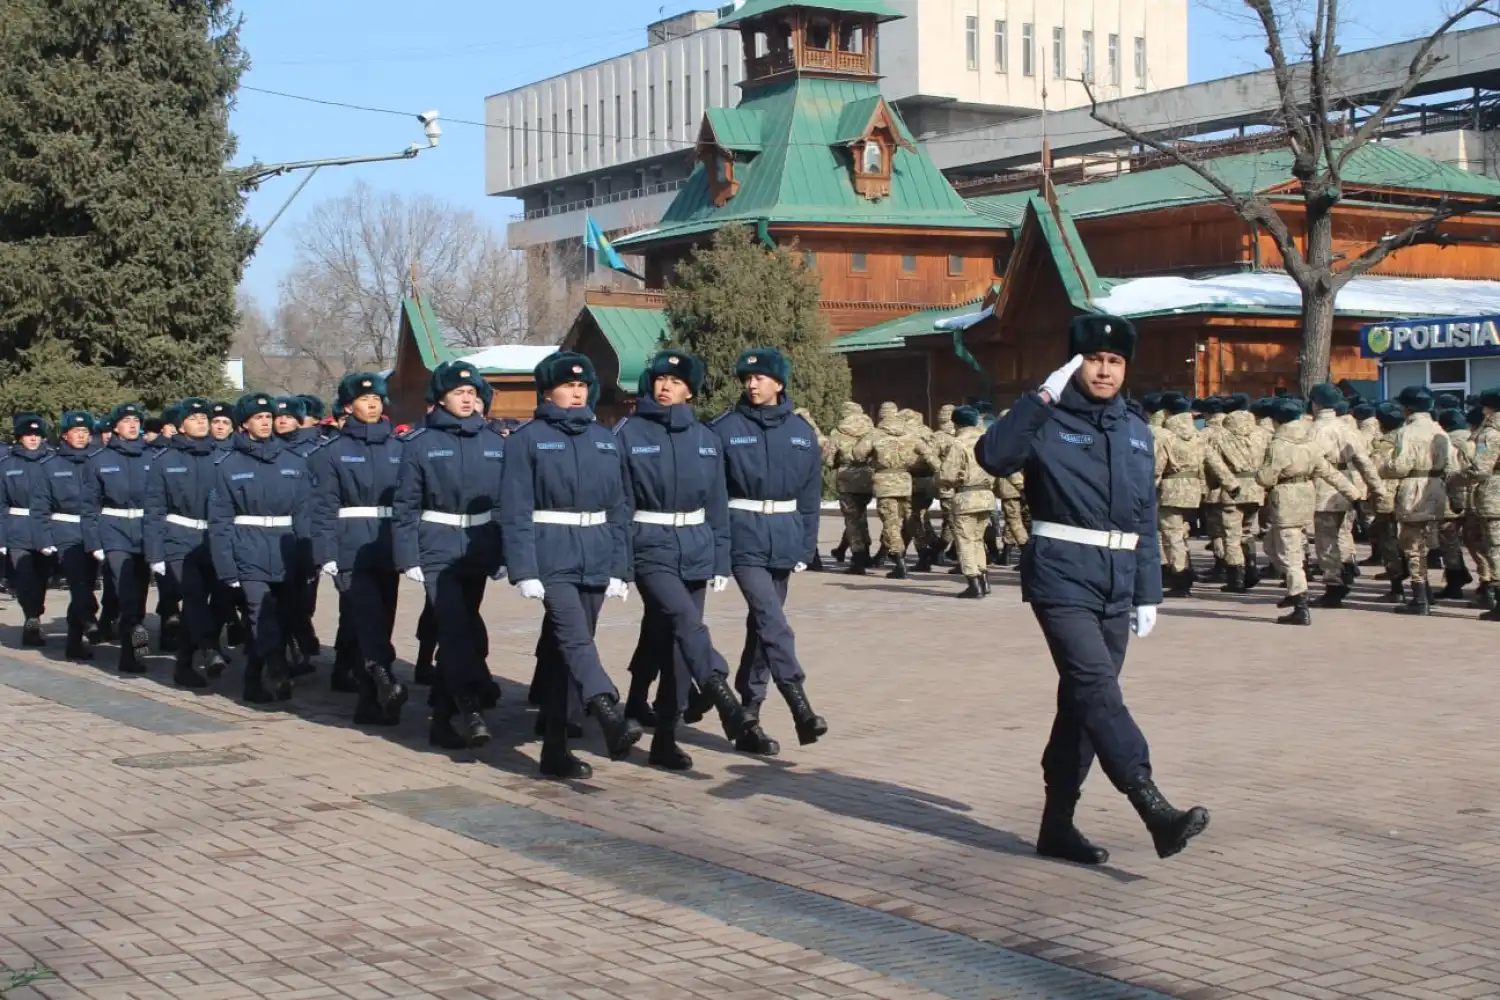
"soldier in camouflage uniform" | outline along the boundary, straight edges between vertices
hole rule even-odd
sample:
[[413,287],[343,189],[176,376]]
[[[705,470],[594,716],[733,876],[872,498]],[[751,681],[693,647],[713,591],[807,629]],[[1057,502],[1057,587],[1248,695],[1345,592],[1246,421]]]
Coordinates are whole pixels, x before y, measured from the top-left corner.
[[1303,420],[1303,406],[1300,400],[1283,398],[1275,401],[1268,411],[1278,426],[1257,476],[1258,484],[1269,491],[1265,505],[1271,524],[1266,544],[1274,564],[1285,572],[1287,595],[1281,605],[1292,609],[1288,614],[1277,619],[1278,624],[1307,625],[1311,623],[1304,563],[1306,530],[1314,523],[1317,493],[1313,480],[1329,484],[1351,502],[1357,495],[1357,489],[1324,456],[1320,445],[1313,439],[1311,423]]
[[1242,593],[1259,581],[1254,542],[1255,522],[1266,495],[1256,477],[1263,463],[1270,438],[1258,425],[1254,416],[1247,409],[1248,397],[1235,396],[1226,401],[1225,423],[1205,451],[1205,476],[1219,485],[1221,504],[1219,520],[1226,566],[1223,592]]
[[983,435],[977,410],[961,406],[952,415],[957,431],[953,445],[945,450],[938,478],[940,487],[951,491],[952,525],[958,551],[959,568],[968,586],[960,597],[977,599],[988,595],[989,589],[983,537],[994,507],[994,478],[980,466],[975,455],[975,446]]
[[[1337,413],[1337,406],[1343,399],[1342,392],[1333,384],[1323,383],[1313,387],[1309,395],[1313,411],[1312,440],[1324,458],[1354,484],[1359,500],[1365,499],[1365,483],[1378,499],[1385,487],[1357,429]],[[1353,504],[1337,490],[1321,481],[1315,486],[1314,547],[1324,576],[1325,592],[1319,603],[1324,608],[1338,608],[1348,594],[1354,577],[1352,534],[1348,540],[1346,553],[1343,535]]]
[[1162,400],[1166,393],[1158,391],[1145,393],[1141,400],[1142,410],[1147,416],[1147,423],[1154,431],[1162,426],[1167,415],[1163,410]]
[[[818,445],[820,455],[825,464],[829,446],[828,441],[810,412],[805,407],[798,407],[794,409],[795,415],[802,417],[813,431]],[[814,572],[823,572],[824,568],[821,557],[821,553],[815,543],[811,560],[806,568]]]
[[1394,454],[1382,471],[1384,478],[1398,480],[1395,511],[1398,539],[1412,588],[1412,600],[1396,609],[1408,614],[1429,615],[1431,602],[1427,558],[1429,552],[1438,546],[1438,525],[1446,513],[1448,501],[1446,483],[1456,470],[1450,440],[1433,418],[1433,394],[1424,386],[1413,386],[1402,390],[1397,399],[1406,414],[1406,423],[1396,434]]
[[[1376,405],[1368,402],[1357,402],[1350,408],[1350,417],[1364,442],[1367,451],[1374,457],[1374,443],[1382,434],[1376,415]],[[1376,505],[1374,499],[1367,499],[1364,503],[1357,505],[1355,513],[1357,524],[1371,545],[1371,555],[1360,562],[1361,566],[1383,566],[1381,555],[1377,550],[1372,528],[1373,514]]]
[[[1406,577],[1404,562],[1397,540],[1394,490],[1387,489],[1374,503],[1370,531],[1372,552],[1378,554],[1385,571],[1380,578],[1390,580],[1390,591],[1379,600],[1389,603],[1399,603],[1404,599],[1403,582]],[[1404,425],[1405,416],[1400,406],[1388,400],[1377,405],[1375,418],[1380,433],[1371,444],[1371,455],[1378,468],[1383,470],[1388,466],[1395,453],[1396,432]]]
[[911,514],[912,496],[912,469],[917,465],[919,440],[909,432],[907,424],[899,415],[894,404],[886,403],[880,407],[881,418],[872,432],[864,437],[854,448],[853,459],[871,466],[873,493],[882,527],[881,546],[894,565],[889,578],[904,579],[908,576],[905,558],[906,541],[904,534]]
[[1463,598],[1463,588],[1473,579],[1464,562],[1462,539],[1468,484],[1468,454],[1467,449],[1471,434],[1465,415],[1457,407],[1438,411],[1436,417],[1439,426],[1448,435],[1454,460],[1460,474],[1446,484],[1448,503],[1445,515],[1439,526],[1439,547],[1443,555],[1445,587],[1438,595],[1439,599],[1458,600]]
[[[1208,537],[1213,566],[1208,577],[1209,582],[1224,582],[1226,571],[1226,564],[1223,539],[1222,506],[1226,502],[1221,489],[1208,473],[1205,465],[1204,491],[1201,507],[1203,532]],[[1222,431],[1226,418],[1227,399],[1219,397],[1209,397],[1200,401],[1197,410],[1203,417],[1204,423],[1199,435],[1205,455],[1213,449],[1215,439]]]
[[1025,486],[1024,473],[1019,471],[1007,477],[997,477],[995,481],[995,493],[1000,501],[1000,511],[1003,524],[999,565],[1007,567],[1016,565],[1019,560],[1019,550],[1029,541],[1029,533],[1026,525],[1024,491]]
[[1487,611],[1495,609],[1492,588],[1496,581],[1496,570],[1490,560],[1485,537],[1485,517],[1477,510],[1477,490],[1472,470],[1477,454],[1479,431],[1485,419],[1483,407],[1476,405],[1465,414],[1470,431],[1460,450],[1462,462],[1467,474],[1462,537],[1463,545],[1473,559],[1478,580],[1472,606]]
[[843,418],[828,438],[824,459],[825,467],[835,470],[835,482],[844,523],[844,534],[840,544],[841,549],[853,550],[847,572],[862,575],[871,564],[871,541],[868,523],[868,509],[873,497],[873,474],[868,464],[854,460],[853,453],[858,442],[874,430],[874,424],[857,403],[844,403]]
[[1203,493],[1203,447],[1191,413],[1191,402],[1184,394],[1174,392],[1163,395],[1163,412],[1168,414],[1161,428],[1154,433],[1155,449],[1155,471],[1159,500],[1158,526],[1163,565],[1164,582],[1172,582],[1167,597],[1189,597],[1194,578],[1187,542],[1187,517],[1199,507]]
[[904,409],[898,412],[905,422],[909,432],[919,443],[917,464],[912,468],[913,484],[911,510],[905,536],[915,547],[918,571],[927,571],[933,568],[941,552],[939,534],[933,526],[931,508],[938,495],[936,480],[941,459],[935,434],[915,410]]
[[1473,485],[1471,510],[1483,525],[1485,562],[1491,569],[1489,607],[1481,617],[1490,621],[1500,621],[1500,581],[1495,580],[1494,573],[1500,566],[1500,479],[1495,466],[1500,458],[1500,388],[1485,390],[1479,395],[1483,419],[1473,438],[1473,458],[1468,472]]
[[[937,496],[942,517],[942,526],[940,530],[937,562],[941,563],[943,555],[953,551],[956,555],[956,540],[952,532],[952,490],[945,490],[940,480],[937,485]],[[953,414],[957,408],[954,404],[943,404],[938,411],[937,426],[933,436],[933,442],[941,464],[946,458],[947,452],[953,445],[956,438],[956,430],[953,420]],[[953,572],[960,572],[956,566]]]

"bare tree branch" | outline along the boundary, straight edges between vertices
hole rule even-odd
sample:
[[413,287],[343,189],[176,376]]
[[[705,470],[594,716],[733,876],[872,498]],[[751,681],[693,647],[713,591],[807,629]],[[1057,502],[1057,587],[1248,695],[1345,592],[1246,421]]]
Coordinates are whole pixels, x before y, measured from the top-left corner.
[[1447,201],[1437,210],[1427,217],[1413,223],[1396,233],[1384,237],[1342,267],[1335,270],[1334,285],[1335,291],[1354,278],[1367,273],[1396,251],[1409,247],[1427,244],[1446,245],[1449,241],[1438,231],[1441,224],[1452,219],[1480,212],[1500,212],[1500,197],[1459,203]]

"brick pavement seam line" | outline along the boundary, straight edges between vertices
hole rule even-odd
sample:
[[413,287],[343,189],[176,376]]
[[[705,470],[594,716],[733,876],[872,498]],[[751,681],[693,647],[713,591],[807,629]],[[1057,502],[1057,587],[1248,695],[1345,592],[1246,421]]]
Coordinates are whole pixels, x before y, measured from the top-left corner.
[[206,715],[134,692],[118,690],[100,681],[0,655],[0,683],[51,702],[157,735],[174,736],[229,732],[236,727]]

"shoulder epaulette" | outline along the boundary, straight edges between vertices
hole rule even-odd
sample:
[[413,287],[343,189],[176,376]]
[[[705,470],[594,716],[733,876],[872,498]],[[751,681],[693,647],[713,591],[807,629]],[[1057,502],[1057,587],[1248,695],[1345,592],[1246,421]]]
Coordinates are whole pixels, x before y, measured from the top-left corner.
[[302,455],[303,458],[309,459],[316,453],[326,447],[336,439],[332,438],[322,438]]
[[526,418],[519,423],[511,432],[514,433],[524,428],[533,423],[535,418]]
[[426,426],[413,428],[403,436],[398,434],[398,438],[403,441],[409,441],[414,439],[426,432],[428,428]]
[[234,453],[234,449],[223,449],[215,456],[213,461],[215,465],[220,464]]
[[734,412],[732,409],[715,417],[708,422],[710,426],[717,424],[720,421],[724,419]]
[[629,422],[630,418],[628,415],[618,420],[611,430],[611,433],[618,435],[621,429]]
[[105,446],[101,446],[87,454],[86,458],[91,459],[106,450]]

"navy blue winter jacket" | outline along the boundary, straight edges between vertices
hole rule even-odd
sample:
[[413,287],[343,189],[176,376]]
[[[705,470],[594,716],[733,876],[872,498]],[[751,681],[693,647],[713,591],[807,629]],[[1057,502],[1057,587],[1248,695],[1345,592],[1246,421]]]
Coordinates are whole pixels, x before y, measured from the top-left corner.
[[[32,512],[46,488],[43,469],[52,452],[46,444],[34,451],[23,449],[17,442],[0,464],[0,545],[15,552],[40,550],[48,544],[45,528]],[[12,510],[26,512],[12,514]]]
[[[395,501],[393,532],[395,566],[402,571],[419,566],[426,575],[451,567],[462,573],[494,576],[503,565],[499,512],[502,475],[507,456],[507,440],[488,428],[482,414],[473,414],[461,420],[439,407],[427,416],[425,426],[412,431],[401,444],[402,459]],[[491,521],[466,528],[421,520],[423,510],[452,514],[491,515]]]
[[[506,438],[508,449],[501,508],[509,575],[513,583],[529,579],[594,587],[606,586],[610,579],[633,580],[629,539],[629,504],[619,446],[611,432],[597,423],[589,407],[562,408],[545,401],[535,409],[534,417]],[[534,511],[552,511],[606,514],[606,523],[584,527],[533,522]]]
[[148,563],[180,561],[194,555],[202,556],[208,552],[208,531],[165,520],[168,515],[195,521],[206,521],[208,501],[216,476],[215,460],[223,453],[215,448],[211,437],[196,439],[179,433],[163,448],[157,450],[147,480],[143,534],[145,556]]
[[[303,570],[298,545],[310,537],[311,480],[306,461],[278,438],[257,442],[243,435],[235,435],[233,450],[216,453],[216,474],[208,505],[209,541],[216,574],[223,582],[247,582],[286,583]],[[233,522],[239,516],[291,518],[291,526],[240,525]]]
[[340,433],[310,455],[310,464],[314,477],[313,524],[314,562],[319,566],[335,561],[341,571],[395,571],[391,517],[339,517],[340,508],[393,508],[402,462],[402,444],[385,418],[368,425],[351,419]]
[[736,407],[715,419],[710,425],[720,440],[725,459],[728,497],[752,500],[796,501],[797,511],[771,514],[729,509],[732,565],[790,570],[798,563],[810,563],[816,550],[821,500],[821,456],[815,431],[804,419],[794,413],[794,403],[783,395],[779,402],[761,407],[752,406],[744,397]]
[[[152,459],[152,451],[142,437],[130,442],[115,434],[105,446],[90,455],[84,480],[86,509],[83,525],[84,544],[91,550],[119,551],[143,555],[143,517],[138,513],[144,509],[146,482]],[[104,509],[137,512],[136,517],[102,513]]]
[[69,547],[84,544],[83,517],[86,507],[84,491],[89,459],[93,449],[89,447],[78,449],[62,444],[43,462],[42,471],[47,487],[34,493],[32,509],[44,538],[43,547],[55,547],[60,551]]
[[1105,404],[1090,399],[1069,384],[1056,405],[1048,405],[1037,393],[1027,394],[975,444],[975,456],[985,471],[1000,477],[1024,470],[1026,498],[1034,521],[1052,522],[1089,529],[1138,534],[1135,551],[1107,548],[1033,535],[1021,558],[1023,599],[1038,605],[1080,607],[1110,615],[1135,607],[1160,605],[1162,596],[1157,529],[1154,448],[1151,428],[1119,396]]
[[705,523],[681,527],[632,523],[631,538],[635,574],[666,572],[684,580],[697,581],[730,574],[730,534],[722,450],[717,434],[696,419],[691,405],[661,406],[647,396],[638,400],[635,415],[618,422],[613,429],[624,458],[633,511],[680,513],[703,510]]

